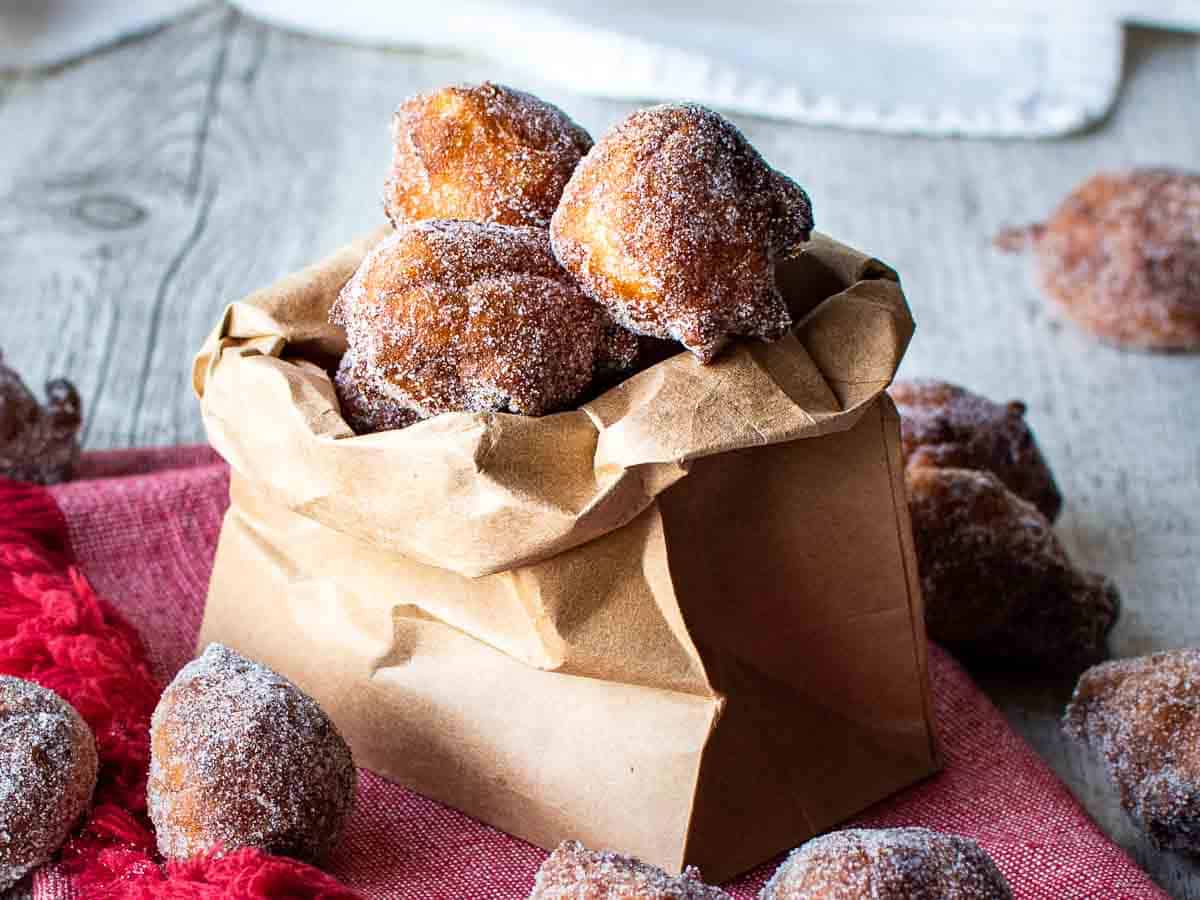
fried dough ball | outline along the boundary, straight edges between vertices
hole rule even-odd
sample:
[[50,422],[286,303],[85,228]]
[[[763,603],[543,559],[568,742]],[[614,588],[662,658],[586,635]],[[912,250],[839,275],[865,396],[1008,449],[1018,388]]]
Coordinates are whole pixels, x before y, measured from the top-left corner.
[[251,847],[312,862],[324,859],[337,842],[353,806],[357,776],[349,748],[318,704],[285,678],[219,644],[210,644],[202,656],[185,666],[166,689],[152,717],[148,809],[157,832],[158,849],[167,858],[184,859],[220,846],[224,852]]
[[599,140],[572,175],[550,225],[554,250],[560,261],[621,325],[639,334],[680,341],[705,363],[711,362],[733,334],[770,340],[784,336],[791,324],[791,315],[775,283],[774,260],[809,238],[813,224],[810,199],[796,183],[769,167],[734,125],[713,111],[691,104],[666,104],[636,112]]
[[341,292],[331,312],[331,321],[344,327],[354,362],[343,381],[374,397],[383,394],[423,418],[447,412],[502,411],[538,417],[568,407],[588,388],[597,372],[629,366],[637,352],[636,336],[614,327],[603,311],[588,299],[554,259],[545,230],[461,221],[418,223],[401,227],[373,250]]
[[1064,718],[1064,732],[1094,748],[1103,758],[1126,811],[1158,848],[1200,853],[1200,649],[1160,652],[1146,657],[1108,662],[1085,671],[1079,681]]
[[1049,668],[1068,669],[1097,661],[1106,654],[1106,638],[1118,613],[1119,597],[1115,586],[1102,576],[1075,569],[1046,519],[1034,506],[1014,495],[992,472],[949,468],[908,468],[906,480],[929,635],[961,655],[979,661],[1037,664]]
[[405,428],[422,418],[417,411],[407,406],[405,400],[395,398],[388,393],[386,384],[377,384],[365,367],[359,364],[352,352],[346,352],[333,379],[343,418],[358,435]]
[[788,856],[762,891],[760,900],[858,900],[869,897],[878,900],[1011,900],[1012,892],[994,862],[976,842],[964,837],[939,833],[921,827],[880,829],[852,829],[835,832],[811,840]]
[[393,224],[432,219],[463,219],[512,225],[547,226],[573,169],[593,144],[589,135],[558,108],[527,93],[486,82],[478,85],[449,86],[429,94],[412,97],[400,105],[393,118],[394,161],[385,189],[385,209]]
[[732,900],[725,892],[702,883],[697,870],[691,866],[679,876],[672,876],[662,870],[633,858],[619,855],[609,851],[590,851],[577,841],[565,841],[556,848],[538,871],[535,886],[528,900]]
[[97,779],[98,760],[93,733],[73,707],[53,692],[34,683],[10,676],[0,676],[0,892],[8,890],[29,872],[47,862],[60,847],[90,804]]
[[0,477],[45,484],[55,484],[72,479],[80,454],[79,434],[82,424],[81,401],[75,386],[64,378],[48,382],[45,387],[47,402],[41,405],[16,372],[5,365],[0,352]]
[[1008,229],[996,238],[1002,249],[1018,249],[1030,243],[1035,253],[1041,289],[1079,326],[1103,340],[1126,347],[1154,350],[1200,350],[1200,174],[1166,169],[1137,169],[1099,174],[1089,178],[1068,195],[1046,223],[1025,229]]
[[915,379],[895,382],[889,391],[902,417],[902,445],[907,467],[925,466],[980,469],[991,471],[1015,494],[1033,504],[1052,522],[1056,519],[1062,507],[1062,498],[1054,478],[1024,417],[1027,407],[1018,401],[1000,404],[953,384],[931,379]]

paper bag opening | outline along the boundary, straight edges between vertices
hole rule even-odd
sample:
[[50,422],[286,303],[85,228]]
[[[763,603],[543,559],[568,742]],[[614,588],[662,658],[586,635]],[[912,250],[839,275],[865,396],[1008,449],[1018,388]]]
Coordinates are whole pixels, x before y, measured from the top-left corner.
[[691,461],[734,450],[815,437],[848,429],[891,380],[913,333],[913,322],[895,273],[881,263],[819,234],[778,267],[779,286],[799,320],[792,333],[774,344],[740,342],[709,367],[683,352],[630,378],[578,409],[540,418],[503,414],[444,414],[398,431],[356,436],[342,418],[328,370],[345,350],[345,334],[327,321],[330,305],[382,231],[343,248],[322,262],[230,306],[194,361],[193,381],[210,441],[235,470],[287,508],[361,541],[473,578],[541,561],[624,526],[646,509],[654,498],[686,475]]
[[914,327],[897,280],[888,267],[820,235],[778,268],[779,281],[799,324],[774,344],[741,343],[708,368],[682,353],[632,377],[576,410],[537,419],[508,415],[443,415],[400,431],[356,437],[342,419],[328,372],[345,348],[343,334],[325,321],[329,306],[372,242],[366,240],[229,308],[195,363],[195,384],[211,441],[234,466],[230,504],[217,551],[200,641],[219,640],[287,675],[319,701],[345,734],[360,765],[546,848],[568,837],[640,857],[670,870],[697,863],[717,882],[800,842],[936,769],[921,601],[905,499],[898,418],[885,390]]

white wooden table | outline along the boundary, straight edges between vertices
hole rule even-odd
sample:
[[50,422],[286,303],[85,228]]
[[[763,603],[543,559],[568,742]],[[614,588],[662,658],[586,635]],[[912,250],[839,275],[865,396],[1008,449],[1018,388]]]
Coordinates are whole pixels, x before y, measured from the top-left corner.
[[[406,94],[450,82],[489,79],[518,84],[562,105],[596,135],[629,111],[629,105],[572,97],[492,64],[456,57],[355,48],[282,33],[215,6],[159,32],[52,72],[0,78],[0,349],[32,383],[66,373],[85,397],[87,448],[202,441],[203,435],[188,381],[189,360],[225,303],[309,262],[378,223],[390,111]],[[819,227],[899,268],[920,327],[903,373],[945,376],[1000,399],[1022,397],[1067,498],[1060,533],[1080,562],[1116,577],[1126,605],[1112,645],[1119,656],[1200,642],[1200,357],[1127,354],[1096,344],[1054,319],[1030,285],[1024,261],[993,252],[989,238],[1003,224],[1035,220],[1082,177],[1101,167],[1173,163],[1200,170],[1200,44],[1190,37],[1134,31],[1127,60],[1128,81],[1112,119],[1091,133],[1051,143],[955,141],[880,136],[742,119],[740,124],[769,160],[811,189]],[[1072,685],[1036,675],[987,678],[985,685],[1013,723],[1045,756],[1104,827],[1175,896],[1200,898],[1200,866],[1176,855],[1155,853],[1125,819],[1099,766],[1061,738],[1056,722]]]

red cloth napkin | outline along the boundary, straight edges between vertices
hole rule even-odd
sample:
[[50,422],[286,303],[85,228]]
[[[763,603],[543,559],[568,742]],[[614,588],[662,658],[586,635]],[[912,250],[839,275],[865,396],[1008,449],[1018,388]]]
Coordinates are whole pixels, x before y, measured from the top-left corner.
[[[849,824],[871,827],[917,825],[974,837],[990,852],[1019,898],[1058,900],[1077,898],[1160,898],[1166,896],[1128,856],[1105,837],[1051,771],[1007,725],[999,713],[948,654],[935,647],[930,651],[934,702],[946,767],[942,773],[880,804]],[[69,549],[96,591],[111,602],[142,635],[154,670],[163,683],[192,656],[221,518],[227,504],[228,470],[208,448],[95,453],[85,456],[79,480],[50,490],[62,513]],[[364,771],[356,811],[329,870],[349,886],[377,900],[519,900],[526,897],[546,852]],[[70,879],[52,866],[35,877],[36,900],[71,897]],[[780,860],[772,860],[726,887],[739,900],[752,899]]]

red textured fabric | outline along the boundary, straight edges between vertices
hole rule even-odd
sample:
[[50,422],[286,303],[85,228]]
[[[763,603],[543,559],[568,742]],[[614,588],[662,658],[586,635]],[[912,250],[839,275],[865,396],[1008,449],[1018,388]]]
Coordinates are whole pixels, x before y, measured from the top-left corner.
[[[946,766],[945,772],[875,807],[850,824],[867,826],[920,825],[975,837],[996,860],[1020,899],[1053,900],[1166,897],[1132,861],[1105,837],[1036,754],[1008,728],[1001,715],[948,655],[934,647],[930,653],[935,705]],[[206,583],[228,489],[227,469],[204,449],[93,455],[85,459],[83,480],[52,489],[67,523],[73,553],[98,594],[110,600],[141,634],[158,676],[165,679],[190,656],[200,617]],[[330,872],[367,897],[382,900],[514,900],[526,897],[545,852],[364,771],[358,805],[345,840],[331,863]],[[38,900],[72,896],[61,869],[41,873],[35,887]],[[750,900],[777,863],[775,859],[727,887],[738,900]]]
[[0,480],[0,672],[34,681],[66,698],[80,713],[94,732],[101,764],[91,820],[64,850],[63,856],[74,863],[93,857],[112,842],[145,845],[149,834],[140,819],[145,809],[145,784],[149,753],[149,718],[160,695],[137,635],[92,588],[70,561],[66,546],[67,526],[54,500],[43,490]]
[[244,848],[221,858],[212,856],[170,863],[163,870],[135,853],[130,858],[115,861],[125,876],[117,880],[97,885],[92,896],[109,900],[274,900],[278,898],[313,900],[361,900],[361,895],[343,885],[334,877],[301,863]]
[[99,597],[72,560],[67,523],[56,501],[44,489],[0,479],[0,673],[26,678],[58,693],[76,708],[94,733],[100,765],[92,809],[61,851],[58,866],[38,875],[39,895],[73,895],[79,898],[264,898],[287,897],[317,900],[356,900],[360,895],[313,867],[250,849],[160,866],[155,854],[153,830],[146,815],[146,786],[150,752],[149,722],[161,692],[138,634],[109,603]]

